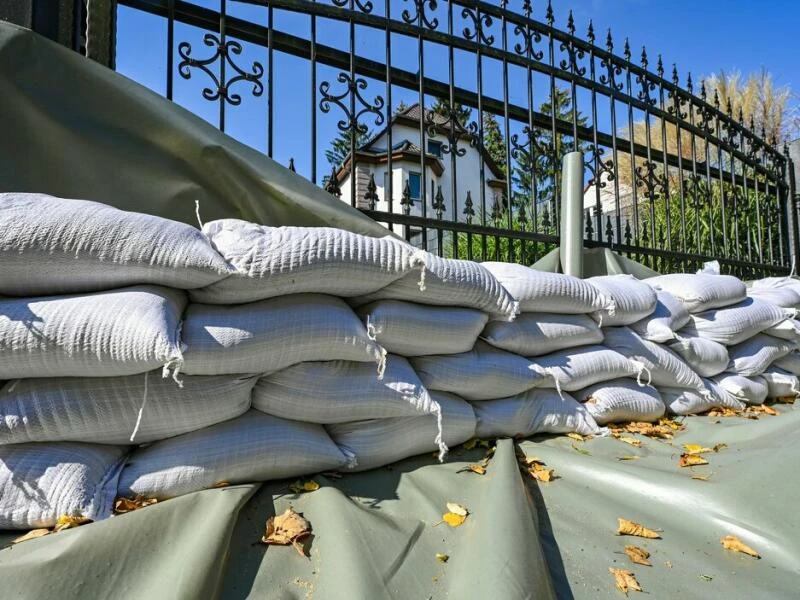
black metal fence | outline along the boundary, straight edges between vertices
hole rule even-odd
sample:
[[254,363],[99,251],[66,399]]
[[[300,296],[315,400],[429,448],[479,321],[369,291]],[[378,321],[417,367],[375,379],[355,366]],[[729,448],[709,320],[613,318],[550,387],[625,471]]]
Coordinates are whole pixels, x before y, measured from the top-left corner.
[[[418,245],[450,257],[534,262],[558,243],[561,156],[578,149],[586,156],[585,245],[610,247],[658,270],[691,270],[708,260],[719,260],[725,270],[745,277],[788,272],[798,252],[797,206],[787,148],[779,149],[735,105],[721,105],[717,93],[642,49],[635,62],[627,40],[615,45],[611,32],[595,33],[591,22],[581,38],[571,14],[562,29],[557,28],[551,5],[542,6],[543,22],[535,18],[530,0],[489,2],[468,0],[288,0],[205,1],[206,6],[180,0],[119,0],[118,25],[135,12],[157,17],[166,27],[163,51],[164,95],[174,100],[176,81],[202,81],[202,98],[216,106],[212,119],[224,131],[243,98],[264,103],[257,109],[264,117],[263,139],[252,143],[274,158],[286,157],[280,146],[291,139],[291,167]],[[297,126],[292,138],[277,134],[288,114]],[[256,5],[263,18],[242,16],[241,4]],[[275,69],[288,59],[295,68]]]

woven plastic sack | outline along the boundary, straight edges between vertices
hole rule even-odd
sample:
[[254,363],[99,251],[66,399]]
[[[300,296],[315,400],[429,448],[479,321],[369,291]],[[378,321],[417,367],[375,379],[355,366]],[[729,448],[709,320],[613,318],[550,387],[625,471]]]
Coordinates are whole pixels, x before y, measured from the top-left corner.
[[72,443],[43,444],[31,443],[0,446],[0,529],[28,529],[53,527],[59,518],[65,515],[97,520],[110,516],[117,490],[117,482],[127,447]]
[[74,441],[113,444],[146,443],[182,434],[239,416],[249,409],[251,393],[256,377],[213,376],[182,377],[182,387],[171,379],[163,379],[160,372],[149,372],[133,376],[105,378],[49,378],[17,380],[0,389],[0,444],[53,441]]
[[726,370],[730,361],[727,347],[717,342],[697,336],[685,336],[681,335],[675,340],[667,343],[666,347],[683,359],[700,377],[712,377],[721,373]]
[[[405,417],[357,421],[326,426],[327,431],[348,459],[352,471],[362,471],[386,465],[411,456],[437,451],[439,445],[434,441],[437,434],[436,417],[432,416]],[[431,392],[432,399],[442,407],[443,439],[446,446],[453,447],[474,437],[476,425],[475,415],[470,404],[454,395],[440,392]],[[439,457],[444,458],[440,450]]]
[[672,294],[681,301],[690,313],[697,313],[717,308],[727,307],[738,303],[745,299],[747,291],[744,283],[736,277],[725,275],[705,273],[691,274],[677,273],[658,276],[646,279],[645,282],[657,290],[663,290]]
[[631,275],[623,274],[591,277],[585,281],[595,286],[602,295],[611,298],[614,304],[614,310],[607,315],[602,311],[594,313],[596,318],[601,325],[605,327],[626,325],[635,323],[651,315],[655,309],[657,300],[656,294],[651,287],[641,282]]
[[766,380],[760,376],[746,377],[741,375],[724,373],[713,378],[713,381],[717,383],[721,389],[731,395],[734,399],[747,404],[762,404],[767,397],[768,393],[768,386]]
[[708,379],[703,379],[710,394],[700,394],[697,390],[666,387],[659,388],[662,399],[668,410],[672,414],[683,416],[702,413],[716,407],[723,407],[735,410],[741,410],[745,408],[745,404],[724,390],[715,382]]
[[185,289],[209,285],[227,276],[230,270],[223,258],[214,250],[200,231],[188,225],[156,216],[124,211],[96,202],[63,199],[41,194],[17,193],[2,193],[0,197],[0,270],[0,295],[33,296],[90,292],[141,284],[153,284]]
[[800,309],[800,280],[790,277],[769,277],[751,282],[747,295],[761,299],[786,308],[796,308]]
[[480,340],[472,351],[460,354],[410,358],[411,363],[427,390],[449,392],[471,401],[501,398],[517,394],[542,384],[546,378],[544,373],[526,358],[494,348]]
[[617,379],[590,386],[572,393],[575,399],[582,403],[588,412],[600,426],[608,423],[628,421],[653,422],[664,415],[666,408],[658,391],[653,386],[642,386],[629,379]]
[[656,291],[657,301],[655,309],[651,315],[631,325],[631,329],[644,339],[654,342],[661,343],[675,339],[675,332],[687,325],[691,318],[683,303],[667,291]]
[[605,346],[617,352],[638,364],[643,365],[648,374],[647,382],[657,386],[682,387],[694,389],[704,393],[705,387],[699,375],[683,360],[676,354],[664,346],[643,339],[630,329],[623,327],[603,328]]
[[409,357],[440,354],[454,354],[469,351],[474,345],[489,316],[478,310],[465,308],[428,306],[407,302],[391,300],[382,300],[359,308],[357,312],[367,326],[368,331],[375,341],[391,353]]
[[225,219],[206,223],[202,229],[213,246],[235,270],[232,275],[207,287],[192,291],[192,301],[216,304],[237,304],[297,293],[320,293],[338,296],[356,296],[374,292],[414,270],[419,278],[421,268],[424,264],[424,253],[408,244],[389,236],[378,238],[362,235],[339,229],[322,227],[270,227],[235,219]]
[[586,314],[599,311],[613,311],[614,305],[610,298],[598,292],[596,288],[585,281],[575,277],[563,274],[540,271],[518,264],[498,262],[485,262],[481,265],[489,270],[512,296],[519,302],[520,312],[558,313],[563,314]]
[[119,480],[119,496],[166,499],[213,487],[220,482],[234,484],[294,477],[343,467],[347,460],[320,425],[285,420],[252,410],[237,418],[197,431],[168,439],[135,450],[130,456]]
[[187,309],[183,327],[184,357],[184,370],[187,374],[208,375],[247,373],[268,374],[298,363],[310,361],[343,360],[362,362],[378,362],[380,371],[386,352],[370,339],[364,326],[342,299],[316,294],[297,294],[241,305],[214,305],[192,304]]
[[762,376],[767,383],[768,389],[767,397],[771,399],[783,399],[785,398],[793,400],[800,396],[800,378],[782,369],[773,366],[762,373]]
[[374,293],[351,298],[352,305],[358,306],[378,300],[390,299],[407,301],[430,305],[467,307],[482,310],[494,318],[509,321],[513,320],[518,312],[518,304],[492,274],[481,265],[472,261],[442,258],[426,252],[424,258],[425,267],[420,271],[415,271]]
[[790,309],[785,309],[754,298],[748,298],[738,304],[726,308],[710,310],[692,315],[692,320],[688,325],[678,332],[680,336],[699,336],[729,346],[742,342],[749,338],[794,316],[794,311]]
[[534,358],[535,364],[541,372],[547,375],[540,383],[539,387],[554,387],[561,390],[572,391],[579,390],[594,384],[622,377],[643,374],[644,370],[638,365],[619,353],[603,345],[592,345],[576,348],[571,348]]
[[180,320],[186,301],[185,292],[154,286],[137,286],[109,292],[91,294],[29,298],[0,298],[0,379],[73,376],[80,377],[120,376],[141,373],[161,367],[180,367],[182,358],[179,343]]
[[558,314],[529,312],[520,314],[513,322],[492,321],[488,323],[480,337],[488,343],[498,348],[526,356],[537,356],[567,348],[600,343],[603,339],[603,335],[597,323],[588,315],[580,314]]
[[797,348],[797,343],[762,334],[758,334],[747,340],[728,349],[731,361],[727,371],[746,376],[752,376],[761,374],[776,360],[785,356]]
[[794,375],[800,376],[800,351],[795,350],[786,355],[785,356],[774,361],[773,366],[784,370]]
[[800,344],[800,321],[793,319],[787,319],[772,327],[765,329],[763,333],[767,334],[774,337]]
[[602,432],[585,407],[568,394],[560,394],[550,389],[535,389],[513,397],[473,403],[477,421],[476,437],[481,438],[509,437],[522,438],[541,433],[550,433],[554,434],[574,432],[583,435],[593,435]]

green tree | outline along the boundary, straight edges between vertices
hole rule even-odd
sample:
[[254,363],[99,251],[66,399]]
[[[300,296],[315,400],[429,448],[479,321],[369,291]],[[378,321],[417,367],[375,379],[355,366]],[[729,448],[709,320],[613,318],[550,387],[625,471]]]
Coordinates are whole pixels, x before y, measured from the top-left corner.
[[506,156],[507,158],[505,137],[501,131],[500,126],[495,116],[491,113],[483,112],[483,138],[484,146],[490,156],[504,174],[507,175]]
[[342,131],[331,141],[329,149],[325,151],[325,156],[331,166],[338,168],[341,167],[347,157],[349,156],[351,148],[351,141],[355,136],[355,147],[357,149],[369,140],[373,136],[372,131],[361,132],[360,129],[354,132],[353,129]]
[[[462,127],[466,127],[472,116],[472,108],[459,103],[454,103],[453,107],[457,121]],[[441,98],[436,98],[431,108],[435,113],[450,118],[450,106],[449,102]]]

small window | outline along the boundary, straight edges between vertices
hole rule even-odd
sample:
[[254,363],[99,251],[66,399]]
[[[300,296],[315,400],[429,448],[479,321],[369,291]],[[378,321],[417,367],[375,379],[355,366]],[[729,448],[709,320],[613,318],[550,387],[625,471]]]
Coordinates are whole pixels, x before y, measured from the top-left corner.
[[441,159],[442,155],[442,142],[433,140],[428,140],[427,145],[427,153],[435,156]]
[[410,195],[411,199],[417,201],[420,199],[421,187],[421,177],[420,173],[414,172],[410,172],[408,181],[409,183]]

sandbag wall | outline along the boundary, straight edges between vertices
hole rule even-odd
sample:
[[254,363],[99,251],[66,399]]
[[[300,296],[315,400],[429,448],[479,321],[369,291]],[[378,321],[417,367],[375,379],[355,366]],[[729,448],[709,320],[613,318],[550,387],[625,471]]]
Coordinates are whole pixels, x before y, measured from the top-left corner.
[[654,420],[668,411],[683,415],[798,393],[800,325],[791,318],[800,302],[800,287],[791,280],[769,279],[754,283],[749,292],[737,279],[716,274],[668,275],[642,283],[626,275],[581,280],[517,265],[441,259],[392,238],[371,238],[332,228],[266,227],[232,219],[207,223],[201,230],[153,216],[124,212],[96,203],[30,194],[0,194],[0,380],[8,380],[0,389],[0,528],[48,527],[64,514],[99,519],[110,515],[115,497],[167,498],[228,483],[269,480],[331,470],[364,470],[432,450],[443,458],[448,448],[473,438],[572,432],[601,435],[603,423],[626,420]]

